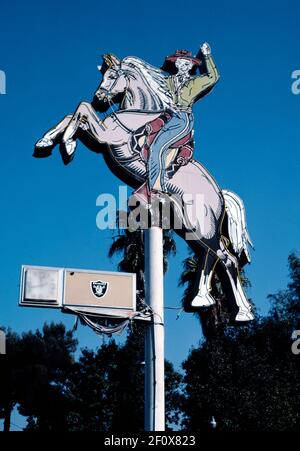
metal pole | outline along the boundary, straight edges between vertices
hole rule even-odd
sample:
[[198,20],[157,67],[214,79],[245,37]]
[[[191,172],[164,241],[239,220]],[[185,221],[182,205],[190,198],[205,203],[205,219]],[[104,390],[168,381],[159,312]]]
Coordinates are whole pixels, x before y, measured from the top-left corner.
[[153,319],[152,323],[146,326],[145,339],[145,431],[165,431],[165,396],[164,373],[164,318],[163,295],[163,236],[161,227],[152,227],[144,231],[145,243],[145,259],[146,303],[151,307],[153,314]]

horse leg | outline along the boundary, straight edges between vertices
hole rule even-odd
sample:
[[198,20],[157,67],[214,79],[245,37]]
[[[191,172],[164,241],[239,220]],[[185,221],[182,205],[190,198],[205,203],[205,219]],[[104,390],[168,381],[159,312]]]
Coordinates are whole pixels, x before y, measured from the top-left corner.
[[100,152],[101,145],[105,144],[116,143],[124,141],[124,133],[118,138],[118,133],[114,133],[119,127],[115,120],[109,117],[106,118],[104,122],[99,118],[90,103],[86,102],[81,102],[77,108],[63,134],[60,147],[60,150],[64,163],[67,164],[73,159],[76,147],[76,135],[78,131],[82,131],[82,135],[78,137],[93,151]]
[[195,284],[195,291],[196,295],[191,302],[191,307],[208,307],[215,304],[215,300],[211,294],[211,283],[215,268],[219,260],[217,252],[219,248],[218,243],[218,233],[220,220],[212,213],[212,209],[205,205],[201,205],[201,209],[204,213],[200,219],[197,214],[199,209],[195,208],[196,204],[193,202],[189,205],[184,203],[182,210],[180,207],[180,202],[176,196],[172,196],[174,204],[174,213],[176,217],[175,222],[176,225],[175,230],[178,235],[182,237],[197,256],[198,262],[198,267],[197,276]]
[[[211,295],[211,281],[217,263],[220,262],[222,270],[222,275],[221,282],[227,297],[229,303],[233,304],[236,311],[235,316],[235,320],[240,322],[254,319],[253,315],[251,311],[251,306],[244,292],[239,275],[239,264],[237,259],[228,251],[221,238],[219,232],[222,219],[222,214],[217,220],[213,215],[204,218],[203,229],[206,233],[202,234],[200,228],[184,234],[178,230],[179,234],[185,239],[187,243],[196,253],[199,258],[199,265],[197,285],[198,292],[191,304],[194,307],[206,307],[216,303]],[[210,211],[206,207],[205,211]]]
[[200,253],[198,257],[199,264],[198,281],[197,279],[198,292],[194,299],[192,300],[191,305],[193,307],[208,307],[215,304],[215,299],[210,295],[211,289],[211,282],[215,267],[218,261],[218,257],[208,248],[203,248]]
[[221,240],[217,247],[215,244],[217,240],[202,240],[198,243],[202,245],[202,252],[197,251],[197,255],[200,255],[198,279],[198,292],[191,304],[194,307],[206,307],[214,304],[216,302],[211,295],[211,281],[217,263],[221,262],[221,274],[220,278],[222,286],[225,292],[228,302],[234,306],[235,314],[235,321],[242,322],[253,320],[254,317],[251,311],[251,305],[247,298],[241,283],[239,271],[239,265],[237,260],[225,247]]
[[241,282],[239,270],[239,264],[237,258],[231,254],[221,240],[220,243],[220,248],[218,252],[218,255],[222,264],[221,281],[222,285],[225,289],[227,295],[231,301],[235,304],[237,311],[235,317],[235,321],[241,322],[246,321],[253,320],[254,317],[251,311],[251,305],[248,300],[245,293]]
[[[196,295],[191,303],[192,307],[207,307],[216,303],[211,294],[211,283],[214,272],[219,259],[217,252],[219,248],[219,232],[223,209],[222,198],[216,190],[212,190],[209,184],[207,190],[208,194],[207,197],[202,196],[198,199],[197,194],[186,196],[172,196],[174,214],[176,218],[174,222],[175,230],[179,236],[181,236],[195,253],[198,259],[198,265],[197,280],[195,286]],[[214,213],[218,211],[218,216]]]
[[59,140],[63,135],[70,122],[72,118],[72,114],[65,116],[60,122],[46,133],[43,136],[35,145],[34,154],[35,157],[45,157],[50,155],[52,150]]

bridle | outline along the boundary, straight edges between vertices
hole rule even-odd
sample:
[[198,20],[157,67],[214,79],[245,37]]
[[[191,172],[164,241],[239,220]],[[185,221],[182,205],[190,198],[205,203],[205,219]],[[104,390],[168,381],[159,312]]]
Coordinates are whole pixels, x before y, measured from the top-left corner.
[[128,77],[126,76],[125,71],[121,69],[115,70],[113,69],[117,74],[118,75],[115,79],[113,83],[110,87],[109,89],[103,88],[100,89],[105,93],[105,94],[107,98],[111,97],[111,92],[115,87],[117,83],[117,82],[121,75],[124,75],[126,82],[125,92],[128,89],[129,83]]
[[114,72],[116,72],[118,76],[113,83],[109,89],[109,90],[105,88],[101,88],[101,89],[108,101],[112,116],[114,117],[116,121],[120,126],[124,130],[127,132],[133,133],[134,129],[129,128],[124,124],[122,122],[115,113],[113,107],[115,104],[112,99],[111,91],[114,89],[118,80],[121,75],[125,75],[124,76],[126,83],[126,85],[124,90],[125,94],[129,87],[129,79],[125,71],[121,69],[119,69]]

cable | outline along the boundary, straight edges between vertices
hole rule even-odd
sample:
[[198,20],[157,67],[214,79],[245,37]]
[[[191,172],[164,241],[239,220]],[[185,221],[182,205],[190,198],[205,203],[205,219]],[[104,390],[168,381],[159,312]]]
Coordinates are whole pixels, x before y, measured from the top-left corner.
[[120,324],[116,326],[104,326],[100,324],[96,321],[96,322],[92,321],[89,316],[82,314],[79,313],[79,317],[90,327],[99,335],[104,334],[110,335],[114,333],[116,333],[121,334],[128,325],[130,321],[131,320],[127,319]]
[[94,332],[100,335],[104,334],[111,335],[115,333],[120,334],[124,331],[127,326],[136,318],[140,317],[145,319],[153,315],[150,309],[145,309],[141,311],[130,313],[127,318],[125,316],[125,319],[121,317],[117,319],[124,320],[116,325],[104,325],[99,322],[102,320],[115,320],[118,318],[111,316],[102,314],[100,315],[92,313],[90,314],[86,314],[68,306],[68,310],[72,311],[77,316],[73,330],[74,332],[76,326],[79,318],[83,323],[91,327]]
[[150,332],[152,336],[152,350],[153,370],[153,385],[154,383],[153,392],[153,403],[152,407],[153,411],[153,416],[152,420],[153,424],[153,431],[155,431],[155,424],[156,426],[155,419],[156,415],[155,414],[156,392],[156,387],[157,383],[156,378],[156,357],[155,348],[156,350],[155,341],[155,335],[153,327],[150,331]]
[[[110,326],[99,324],[99,319],[115,319],[104,315],[101,316],[93,314],[85,314],[73,308],[67,307],[71,311],[79,317],[81,321],[93,329],[93,331],[100,335],[103,334],[112,335],[110,334],[116,333],[121,334],[128,325],[131,319],[132,318],[125,318],[121,323],[114,326]],[[96,320],[93,320],[93,317],[96,317]]]

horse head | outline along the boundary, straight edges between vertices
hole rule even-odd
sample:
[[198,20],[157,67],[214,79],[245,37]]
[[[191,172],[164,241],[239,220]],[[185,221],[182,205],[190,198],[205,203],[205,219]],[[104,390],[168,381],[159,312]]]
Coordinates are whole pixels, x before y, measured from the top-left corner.
[[121,61],[115,56],[111,54],[104,54],[103,57],[103,65],[97,68],[103,74],[103,78],[100,85],[95,93],[95,97],[98,101],[106,103],[110,101],[113,98],[120,94],[123,94],[126,89],[127,85],[127,79],[124,72],[121,68]]

